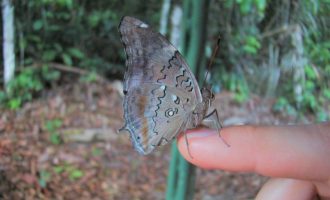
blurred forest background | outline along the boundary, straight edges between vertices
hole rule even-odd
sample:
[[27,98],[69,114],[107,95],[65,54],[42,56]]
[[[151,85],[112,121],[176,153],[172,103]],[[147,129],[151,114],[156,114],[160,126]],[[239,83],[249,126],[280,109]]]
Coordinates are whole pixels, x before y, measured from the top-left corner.
[[[4,25],[9,20],[3,8],[9,3],[14,9],[13,15],[14,41],[14,75],[9,81],[5,80],[6,68],[0,67],[0,157],[0,197],[7,199],[45,199],[49,198],[64,199],[74,199],[78,197],[89,199],[163,199],[166,184],[167,164],[160,161],[169,159],[168,148],[147,158],[132,154],[132,149],[126,136],[117,136],[114,131],[122,125],[122,113],[121,80],[124,72],[125,55],[117,29],[121,17],[127,15],[136,17],[148,23],[156,30],[161,29],[164,34],[170,38],[172,30],[171,19],[175,9],[182,10],[183,14],[196,11],[187,11],[188,0],[162,1],[150,0],[142,2],[131,0],[2,0],[1,41],[5,44],[4,36],[7,30]],[[205,9],[206,17],[197,19],[192,16],[191,20],[200,20],[205,25],[204,36],[198,38],[207,44],[201,51],[206,59],[201,61],[197,71],[204,71],[211,56],[212,50],[220,34],[220,49],[212,68],[210,82],[218,95],[220,118],[229,124],[242,123],[273,123],[318,122],[329,120],[330,112],[330,0],[232,0],[222,1],[208,0]],[[264,179],[250,174],[244,178],[229,173],[217,174],[218,180],[213,174],[205,175],[206,171],[198,171],[206,177],[196,184],[205,186],[205,190],[196,191],[196,198],[204,199],[213,195],[218,200],[227,196],[216,196],[227,190],[227,195],[240,195],[251,199]],[[210,186],[210,180],[216,182],[226,182],[223,186],[216,188]],[[8,56],[2,47],[0,65],[5,66],[4,58]],[[253,110],[263,112],[253,115],[254,119],[244,119]],[[191,26],[192,21],[182,21],[182,26]],[[189,27],[192,32],[200,30],[200,27]],[[233,179],[236,180],[234,189],[230,186]],[[226,117],[235,115],[244,120]],[[199,78],[203,78],[204,73],[199,73]],[[197,47],[187,45],[186,49]],[[249,188],[241,192],[243,186]],[[266,121],[260,120],[269,115]],[[190,36],[181,38],[188,40]]]

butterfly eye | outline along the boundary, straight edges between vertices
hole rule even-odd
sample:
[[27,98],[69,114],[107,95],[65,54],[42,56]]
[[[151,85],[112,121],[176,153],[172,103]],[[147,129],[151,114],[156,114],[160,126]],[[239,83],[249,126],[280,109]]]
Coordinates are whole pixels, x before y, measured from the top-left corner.
[[171,117],[178,113],[178,109],[176,108],[174,109],[170,108],[165,111],[165,116],[167,117]]

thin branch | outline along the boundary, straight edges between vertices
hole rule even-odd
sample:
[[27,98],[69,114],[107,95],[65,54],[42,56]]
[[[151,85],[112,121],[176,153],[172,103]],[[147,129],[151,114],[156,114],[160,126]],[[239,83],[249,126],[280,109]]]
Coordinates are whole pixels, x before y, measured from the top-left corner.
[[[47,65],[51,68],[53,68],[62,71],[73,73],[81,75],[87,75],[91,73],[92,72],[73,66],[67,66],[62,64],[56,63],[50,63]],[[109,82],[105,78],[97,74],[96,75],[96,79],[101,82]]]
[[264,39],[264,38],[273,36],[279,34],[293,31],[296,27],[296,25],[293,25],[289,26],[285,25],[281,27],[277,29],[276,29],[266,32],[259,36],[260,39]]
[[[39,68],[47,64],[48,67],[65,72],[72,73],[80,75],[87,75],[91,73],[92,72],[73,66],[67,66],[62,64],[56,63],[35,63],[31,65],[30,66],[17,69],[16,71],[19,72],[25,69],[30,68]],[[101,76],[98,74],[96,74],[96,77],[97,81],[104,82],[108,82],[108,80],[102,76]]]

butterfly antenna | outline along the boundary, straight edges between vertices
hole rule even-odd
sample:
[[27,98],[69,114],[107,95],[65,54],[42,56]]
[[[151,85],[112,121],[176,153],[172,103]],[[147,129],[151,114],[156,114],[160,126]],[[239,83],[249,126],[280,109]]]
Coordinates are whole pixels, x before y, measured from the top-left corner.
[[211,58],[207,68],[207,71],[203,82],[203,86],[205,86],[207,77],[208,77],[209,72],[211,69],[211,67],[216,56],[218,52],[220,45],[220,36],[218,36],[218,39],[216,44],[213,50]]

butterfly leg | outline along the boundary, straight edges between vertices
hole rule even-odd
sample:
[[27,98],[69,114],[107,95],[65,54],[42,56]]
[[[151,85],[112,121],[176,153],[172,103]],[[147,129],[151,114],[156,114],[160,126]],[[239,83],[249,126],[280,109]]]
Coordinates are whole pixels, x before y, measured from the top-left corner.
[[[193,158],[190,152],[189,143],[186,131],[187,131],[187,130],[186,126],[188,121],[185,123],[184,123],[183,127],[183,131],[182,131],[184,135],[185,139],[185,144],[186,142],[187,150],[189,155],[193,160]],[[191,119],[191,117],[187,118],[190,119]]]
[[219,136],[224,143],[229,147],[231,146],[221,137],[221,130],[222,126],[219,120],[218,113],[216,109],[214,109],[211,113],[204,117],[202,124],[212,129],[216,129],[218,131],[219,135]]
[[123,127],[117,130],[117,133],[120,134],[126,131],[127,130],[126,125],[126,123]]
[[187,148],[188,153],[191,158],[193,159],[193,158],[190,152],[189,144],[186,132],[186,131],[185,129],[184,134],[185,140]]
[[219,133],[222,126],[219,120],[218,114],[216,109],[214,109],[211,113],[205,116],[202,122],[202,124],[212,129],[216,129]]

